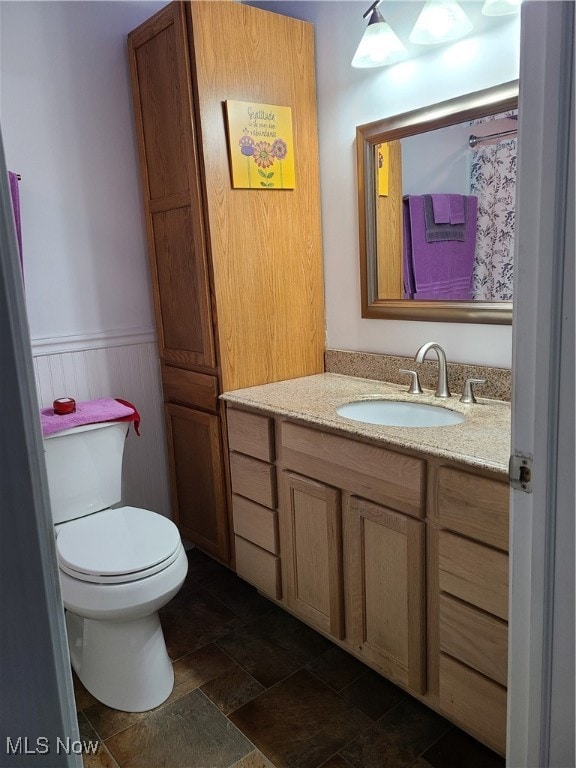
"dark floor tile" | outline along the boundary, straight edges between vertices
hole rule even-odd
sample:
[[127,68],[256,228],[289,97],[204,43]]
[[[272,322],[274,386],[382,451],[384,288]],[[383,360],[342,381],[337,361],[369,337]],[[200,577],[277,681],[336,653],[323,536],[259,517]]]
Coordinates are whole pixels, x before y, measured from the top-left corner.
[[237,576],[232,571],[225,569],[209,581],[205,588],[238,615],[247,620],[251,620],[269,613],[281,610],[273,603],[258,593],[255,588]]
[[255,750],[248,755],[242,758],[230,768],[276,768],[259,750]]
[[306,665],[306,669],[312,672],[324,682],[338,692],[365,674],[368,669],[363,663],[356,659],[348,653],[336,646],[332,646],[323,654]]
[[216,643],[223,649],[265,687],[270,687],[294,672],[327,650],[331,644],[319,634],[285,612],[280,610],[257,619],[242,627],[235,630]]
[[465,766],[469,768],[505,768],[505,759],[457,728],[453,728],[423,754],[423,758],[434,768],[461,768]]
[[[79,735],[80,741],[88,746],[82,750],[82,757],[84,768],[118,768],[118,764],[114,759],[103,742],[96,733],[87,719],[81,712],[78,716]],[[89,744],[98,745],[94,752]]]
[[204,588],[212,579],[229,570],[227,567],[202,552],[198,548],[193,548],[186,551],[188,562],[188,569],[186,577],[181,589],[180,594]]
[[200,691],[196,690],[151,714],[148,718],[108,740],[106,745],[121,768],[209,768],[227,768],[253,751],[254,747]]
[[174,688],[168,699],[157,708],[144,712],[125,712],[110,708],[100,702],[96,702],[85,710],[85,715],[101,738],[106,739],[145,719],[153,712],[198,688],[205,683],[222,674],[236,665],[230,657],[214,645],[210,644],[193,653],[186,655],[173,664],[174,672]]
[[364,675],[339,692],[341,696],[354,705],[374,720],[378,720],[400,702],[407,697],[406,693],[388,680],[372,670],[368,670]]
[[[417,760],[410,764],[409,768],[432,768],[428,762],[421,757],[420,756]],[[460,768],[467,768],[467,766],[463,766]]]
[[320,768],[351,768],[350,763],[344,759],[341,755],[335,755],[327,761],[320,766]]
[[81,682],[75,672],[72,672],[74,691],[75,702],[77,711],[82,711],[97,701],[93,695],[87,691],[87,690]]
[[201,690],[224,714],[228,714],[251,700],[266,689],[238,665],[233,663],[233,666],[221,675],[202,686]]
[[379,721],[340,751],[341,755],[351,763],[354,768],[408,768],[415,759],[452,727],[445,719],[411,697],[407,697]]
[[204,590],[197,592],[192,592],[178,596],[166,605],[160,612],[160,616],[168,653],[173,661],[206,645],[229,632],[233,629],[243,624],[243,620],[209,592]]
[[347,703],[337,694],[306,670],[301,670],[231,714],[230,718],[255,745],[279,768],[316,768],[367,727],[371,721],[361,712]]

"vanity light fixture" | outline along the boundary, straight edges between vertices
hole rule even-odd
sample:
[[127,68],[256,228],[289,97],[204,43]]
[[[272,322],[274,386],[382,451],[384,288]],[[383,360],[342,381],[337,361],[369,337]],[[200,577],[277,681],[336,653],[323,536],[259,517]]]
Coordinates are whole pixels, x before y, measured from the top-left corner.
[[518,13],[520,10],[521,0],[486,0],[482,8],[482,14],[488,16],[499,16]]
[[402,60],[407,57],[408,51],[378,10],[381,0],[376,0],[363,15],[364,19],[370,14],[369,22],[351,63],[352,67],[359,68],[379,67],[392,64]]
[[456,0],[427,0],[409,36],[410,42],[416,44],[434,44],[443,43],[458,39],[472,30],[472,24],[469,19]]

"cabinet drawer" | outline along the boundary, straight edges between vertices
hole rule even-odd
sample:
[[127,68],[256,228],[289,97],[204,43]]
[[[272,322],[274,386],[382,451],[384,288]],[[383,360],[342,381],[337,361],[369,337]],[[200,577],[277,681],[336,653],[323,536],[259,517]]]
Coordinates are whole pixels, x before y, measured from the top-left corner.
[[237,574],[260,590],[276,599],[280,599],[282,595],[280,571],[280,559],[266,551],[238,536],[235,536],[236,566]]
[[200,408],[214,412],[218,411],[218,383],[216,377],[162,364],[161,370],[164,399],[167,401]]
[[448,467],[442,466],[438,471],[436,494],[437,515],[440,525],[503,550],[508,550],[509,515],[509,486],[505,483]]
[[274,461],[273,426],[272,420],[264,416],[236,409],[228,408],[227,413],[228,437],[230,451],[236,451],[270,463]]
[[278,516],[276,512],[253,502],[241,496],[233,495],[232,499],[234,532],[245,539],[274,554],[279,554],[278,527]]
[[230,465],[232,489],[233,493],[238,494],[272,509],[276,508],[277,502],[275,467],[262,461],[234,452],[230,456]]
[[508,555],[446,531],[439,531],[439,583],[440,589],[501,618],[507,620],[508,614]]
[[281,436],[282,454],[281,461],[284,467],[371,500],[418,517],[424,517],[425,462],[419,459],[372,445],[330,434],[288,422],[283,422]]
[[455,658],[505,686],[507,685],[507,662],[508,628],[507,623],[444,594],[440,594],[439,617],[440,649]]
[[506,746],[506,711],[507,693],[506,689],[447,656],[440,654],[440,673],[439,704],[441,711],[501,754],[505,754]]

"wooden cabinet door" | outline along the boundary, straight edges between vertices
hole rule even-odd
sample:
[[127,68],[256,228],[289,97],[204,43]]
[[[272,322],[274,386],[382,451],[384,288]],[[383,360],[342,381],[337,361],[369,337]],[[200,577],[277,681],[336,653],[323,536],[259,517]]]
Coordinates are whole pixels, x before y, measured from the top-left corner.
[[425,692],[425,597],[424,561],[425,553],[425,523],[356,497],[348,497],[343,514],[344,550],[347,596],[347,626],[351,634],[350,640],[355,651],[363,656],[369,664],[390,678],[394,679],[420,693]]
[[281,479],[280,523],[281,527],[281,555],[287,605],[305,621],[339,639],[344,637],[340,491],[329,486],[289,472],[283,471]]
[[147,229],[147,233],[160,357],[163,361],[186,368],[201,367],[213,369],[215,362],[204,216],[194,118],[193,90],[184,3],[172,3],[128,35],[133,98]]
[[178,526],[182,534],[210,554],[224,562],[229,560],[228,528],[224,476],[219,417],[173,404],[165,404],[165,410],[173,505]]

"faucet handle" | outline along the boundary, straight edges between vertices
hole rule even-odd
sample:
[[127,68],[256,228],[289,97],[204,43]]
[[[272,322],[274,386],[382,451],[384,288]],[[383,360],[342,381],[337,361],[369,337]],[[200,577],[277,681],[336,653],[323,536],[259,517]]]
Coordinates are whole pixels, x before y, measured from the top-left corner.
[[463,393],[460,399],[460,402],[469,404],[470,403],[477,403],[473,390],[473,385],[476,384],[480,385],[485,383],[485,379],[470,378],[466,379]]
[[411,383],[409,388],[407,391],[412,394],[422,394],[423,392],[420,384],[418,372],[413,370],[399,369],[399,373],[407,374],[411,376]]

